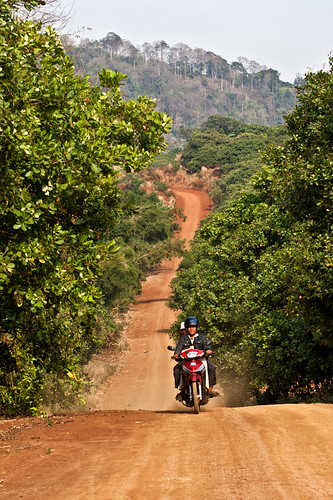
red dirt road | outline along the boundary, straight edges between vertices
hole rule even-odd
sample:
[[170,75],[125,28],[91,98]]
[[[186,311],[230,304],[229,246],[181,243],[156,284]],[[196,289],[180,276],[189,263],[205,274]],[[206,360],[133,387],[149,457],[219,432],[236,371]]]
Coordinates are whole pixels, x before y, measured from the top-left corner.
[[[127,333],[129,349],[124,358],[121,371],[109,380],[100,394],[96,411],[54,416],[49,418],[30,418],[0,421],[0,499],[55,500],[178,500],[189,497],[193,500],[210,499],[288,499],[333,499],[333,405],[280,405],[260,407],[234,408],[218,407],[219,401],[211,402],[198,416],[175,403],[170,354],[166,349],[169,339],[165,332],[176,315],[166,308],[170,282],[180,261],[164,262],[160,271],[148,279],[132,311],[132,321]],[[209,211],[209,199],[196,191],[178,190],[177,195],[187,217],[180,236],[191,240],[199,222]]]
[[[166,349],[167,345],[172,343],[166,333],[170,325],[175,321],[177,314],[169,309],[166,304],[170,293],[169,283],[174,276],[179,265],[181,259],[164,260],[157,274],[150,276],[143,286],[142,292],[137,298],[136,303],[132,309],[132,319],[126,335],[129,347],[129,351],[125,357],[124,365],[120,373],[110,379],[110,383],[105,385],[104,390],[99,398],[99,403],[96,409],[133,409],[156,410],[169,410],[177,407],[172,373],[173,363],[170,359],[170,353]],[[181,207],[187,220],[182,225],[179,237],[188,241],[192,239],[199,226],[200,221],[206,217],[210,210],[210,199],[206,194],[198,191],[184,190],[176,190],[177,200],[177,206]]]

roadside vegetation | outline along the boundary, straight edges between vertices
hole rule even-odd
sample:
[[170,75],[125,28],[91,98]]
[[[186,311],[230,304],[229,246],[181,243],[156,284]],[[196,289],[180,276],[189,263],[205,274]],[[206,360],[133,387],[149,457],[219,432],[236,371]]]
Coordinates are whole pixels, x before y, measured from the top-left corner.
[[273,144],[279,146],[283,144],[287,137],[287,133],[283,125],[272,127],[257,125],[249,125],[229,117],[217,115],[208,118],[201,128],[191,131],[183,131],[189,137],[181,155],[181,162],[188,173],[197,173],[211,171],[216,180],[209,190],[215,206],[224,207],[231,201],[237,198],[241,191],[251,188],[250,179],[261,167],[261,158],[260,154],[268,145]]
[[201,189],[210,194],[215,210],[222,211],[245,190],[253,191],[251,180],[252,176],[260,170],[262,163],[261,154],[269,145],[282,146],[288,137],[287,129],[281,125],[277,126],[249,125],[232,118],[219,115],[210,116],[198,129],[182,129],[181,133],[185,141],[184,147],[172,149],[157,156],[148,170],[139,174],[148,184],[187,188]]
[[[174,225],[172,210],[164,207],[155,195],[141,193],[134,174],[147,167],[154,156],[165,149],[164,135],[170,130],[171,121],[166,114],[156,112],[156,103],[150,99],[124,100],[121,87],[124,74],[103,69],[99,73],[99,84],[92,87],[88,77],[76,76],[71,59],[67,56],[57,35],[49,26],[45,28],[20,18],[17,8],[32,9],[44,2],[37,0],[18,1],[0,0],[0,129],[1,133],[0,150],[2,173],[0,181],[1,219],[0,241],[1,251],[0,291],[0,413],[6,415],[39,412],[42,401],[41,391],[50,378],[67,387],[67,392],[75,394],[82,388],[81,366],[91,353],[107,342],[115,319],[109,312],[115,308],[122,309],[132,296],[148,269],[170,250],[170,241]],[[135,203],[125,188],[132,182],[139,197]]]
[[[333,363],[333,259],[332,215],[333,209],[333,161],[332,138],[333,60],[330,58],[330,71],[307,74],[303,87],[297,88],[298,102],[293,112],[286,117],[286,130],[289,136],[283,146],[269,146],[262,155],[263,167],[253,178],[251,192],[245,192],[221,211],[216,211],[199,231],[192,247],[183,260],[177,277],[172,283],[173,293],[170,302],[171,307],[182,312],[177,323],[193,313],[199,317],[203,328],[214,341],[216,348],[215,362],[219,365],[221,382],[230,393],[238,386],[238,402],[243,403],[253,396],[257,402],[300,401],[329,401],[332,397]],[[210,141],[207,136],[207,142],[186,158],[190,166],[200,165],[200,153]],[[176,336],[177,325],[173,325]]]

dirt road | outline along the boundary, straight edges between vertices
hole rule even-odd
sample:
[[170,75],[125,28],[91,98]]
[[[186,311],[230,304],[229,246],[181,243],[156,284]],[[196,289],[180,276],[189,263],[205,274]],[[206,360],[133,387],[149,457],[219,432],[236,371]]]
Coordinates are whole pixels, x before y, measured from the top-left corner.
[[[179,265],[180,259],[164,260],[158,272],[148,278],[131,312],[132,320],[126,334],[129,350],[124,360],[125,364],[120,374],[111,378],[110,384],[106,384],[102,393],[99,398],[97,409],[127,409],[168,410],[177,407],[172,372],[173,365],[166,347],[171,343],[166,331],[175,320],[177,315],[167,307],[166,303],[170,293],[169,283],[174,276]],[[184,190],[176,190],[177,200],[177,206],[181,207],[187,220],[182,225],[179,237],[188,241],[192,239],[199,226],[200,221],[206,217],[210,210],[210,199],[206,194],[198,191]]]
[[[224,408],[210,404],[197,416],[174,401],[175,391],[172,378],[172,363],[166,347],[169,341],[165,331],[176,316],[166,308],[170,280],[180,261],[164,262],[159,272],[148,279],[132,311],[132,322],[127,332],[129,349],[125,356],[122,371],[110,379],[101,392],[95,411],[42,418],[19,419],[0,422],[0,498],[15,500],[21,498],[32,500],[127,500],[234,499],[333,499],[333,405],[279,405],[262,407]],[[188,216],[180,237],[191,239],[199,222],[209,210],[209,199],[196,191],[178,191],[178,199]]]

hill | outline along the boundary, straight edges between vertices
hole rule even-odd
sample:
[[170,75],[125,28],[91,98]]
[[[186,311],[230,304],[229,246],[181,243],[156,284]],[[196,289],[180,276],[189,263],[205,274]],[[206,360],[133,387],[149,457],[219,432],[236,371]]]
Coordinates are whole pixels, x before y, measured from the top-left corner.
[[179,135],[181,128],[194,128],[199,126],[210,116],[218,114],[235,118],[247,124],[276,125],[283,123],[283,115],[292,110],[295,104],[295,90],[292,84],[280,80],[278,71],[241,57],[236,61],[229,63],[220,55],[198,48],[193,49],[182,43],[171,46],[162,40],[136,47],[130,42],[111,32],[99,40],[84,39],[77,45],[69,38],[63,39],[67,53],[73,56],[76,69],[79,74],[89,74],[93,84],[97,77],[97,72],[103,67],[119,71],[128,75],[124,91],[129,98],[136,98],[140,95],[146,95],[156,98],[158,109],[169,114],[173,120],[173,133]]

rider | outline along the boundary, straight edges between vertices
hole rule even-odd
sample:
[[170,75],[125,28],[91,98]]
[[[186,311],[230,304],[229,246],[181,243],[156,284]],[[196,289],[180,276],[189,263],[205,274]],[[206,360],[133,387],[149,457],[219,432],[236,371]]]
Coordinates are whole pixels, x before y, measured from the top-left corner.
[[[181,351],[192,347],[197,349],[204,350],[207,357],[209,384],[208,394],[212,396],[218,396],[218,392],[213,391],[213,387],[216,383],[216,370],[214,366],[211,362],[208,356],[212,355],[212,351],[209,345],[207,345],[207,339],[205,335],[201,333],[198,333],[199,322],[196,317],[190,316],[185,321],[185,326],[186,334],[181,335],[176,347],[173,358],[179,360]],[[181,376],[181,368],[182,364],[180,361],[175,365],[174,369],[175,387],[178,388]],[[181,399],[181,393],[176,395],[176,399]]]

